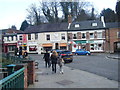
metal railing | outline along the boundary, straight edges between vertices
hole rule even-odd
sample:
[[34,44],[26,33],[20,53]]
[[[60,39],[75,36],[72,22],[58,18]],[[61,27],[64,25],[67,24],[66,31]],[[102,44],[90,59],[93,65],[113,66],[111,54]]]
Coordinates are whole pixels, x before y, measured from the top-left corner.
[[0,89],[2,90],[13,89],[17,90],[15,88],[25,89],[24,88],[24,69],[26,68],[21,68],[21,69],[17,71],[12,74],[1,80],[0,81]]

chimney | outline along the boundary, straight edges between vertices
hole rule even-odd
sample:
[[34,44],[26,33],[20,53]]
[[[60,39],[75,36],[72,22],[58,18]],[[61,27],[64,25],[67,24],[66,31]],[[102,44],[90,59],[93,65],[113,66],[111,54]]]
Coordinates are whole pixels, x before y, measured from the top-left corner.
[[72,16],[70,15],[68,15],[68,23],[72,23]]
[[101,16],[101,20],[103,24],[103,27],[107,27],[105,25],[104,16]]
[[72,16],[70,15],[68,15],[68,22],[69,26],[68,24],[68,29],[69,29],[72,22]]

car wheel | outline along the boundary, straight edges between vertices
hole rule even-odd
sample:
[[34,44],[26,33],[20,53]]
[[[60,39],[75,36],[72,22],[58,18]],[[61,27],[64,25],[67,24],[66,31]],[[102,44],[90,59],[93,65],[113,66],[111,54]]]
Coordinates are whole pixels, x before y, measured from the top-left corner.
[[78,55],[76,52],[75,55]]
[[87,53],[86,55],[88,56],[90,54]]

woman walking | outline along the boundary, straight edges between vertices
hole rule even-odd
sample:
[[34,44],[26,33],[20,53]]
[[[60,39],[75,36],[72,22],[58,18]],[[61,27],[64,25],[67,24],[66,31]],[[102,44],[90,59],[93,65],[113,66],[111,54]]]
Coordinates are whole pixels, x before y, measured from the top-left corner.
[[53,51],[51,56],[52,68],[52,73],[56,73],[56,66],[58,58],[58,53],[55,51]]

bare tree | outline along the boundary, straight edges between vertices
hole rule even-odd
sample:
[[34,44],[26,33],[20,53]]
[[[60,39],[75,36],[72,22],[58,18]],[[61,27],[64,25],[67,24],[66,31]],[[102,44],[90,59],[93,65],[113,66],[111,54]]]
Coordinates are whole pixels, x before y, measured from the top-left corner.
[[29,14],[28,14],[27,18],[30,24],[37,24],[37,25],[41,23],[40,19],[40,15],[41,13],[39,9],[40,8],[37,8],[35,4],[31,4],[30,8],[28,9],[27,10]]

